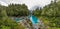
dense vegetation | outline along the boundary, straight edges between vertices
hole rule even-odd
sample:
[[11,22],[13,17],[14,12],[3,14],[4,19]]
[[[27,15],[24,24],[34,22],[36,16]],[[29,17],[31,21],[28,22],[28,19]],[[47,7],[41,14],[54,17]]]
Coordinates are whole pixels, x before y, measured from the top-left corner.
[[18,17],[23,16],[28,16],[29,11],[26,5],[25,4],[19,5],[21,4],[11,4],[7,7],[0,5],[0,29],[25,29],[25,27],[24,27],[20,24],[19,24],[14,20],[9,17],[16,17],[20,16]]
[[26,5],[25,4],[19,5],[21,4],[12,4],[8,6],[6,11],[8,16],[28,16],[29,11]]
[[[25,29],[25,27],[20,24],[19,24],[14,20],[9,17],[15,17],[28,16],[29,15],[29,11],[26,5],[24,4],[20,5],[22,4],[9,4],[11,5],[7,5],[9,6],[7,7],[0,5],[0,29]],[[38,7],[37,9],[33,11],[33,15],[37,16],[38,17],[44,22],[45,26],[49,29],[60,29],[60,2],[50,2],[52,3],[44,7],[39,9]]]
[[60,1],[58,2],[50,2],[52,3],[40,9],[38,8],[34,11],[33,11],[35,16],[38,16],[42,21],[43,19],[43,21],[46,27],[47,25],[48,27],[48,29],[60,29]]

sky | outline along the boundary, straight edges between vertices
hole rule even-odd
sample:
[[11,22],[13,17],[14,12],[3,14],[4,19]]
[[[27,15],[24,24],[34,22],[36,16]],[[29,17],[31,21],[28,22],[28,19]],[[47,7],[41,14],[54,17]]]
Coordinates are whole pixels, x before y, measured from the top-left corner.
[[30,9],[35,6],[38,5],[42,7],[51,3],[51,0],[0,0],[0,2],[1,4],[6,6],[11,3],[18,4],[25,4],[29,7],[27,8]]

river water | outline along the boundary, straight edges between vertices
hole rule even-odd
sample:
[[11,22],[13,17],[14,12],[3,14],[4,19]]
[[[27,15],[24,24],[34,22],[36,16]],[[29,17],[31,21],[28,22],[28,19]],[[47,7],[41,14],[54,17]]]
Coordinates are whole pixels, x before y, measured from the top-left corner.
[[30,15],[30,19],[32,23],[33,24],[38,24],[40,22],[38,18],[37,17],[32,15],[31,17]]
[[40,27],[38,25],[40,21],[39,20],[37,17],[32,15],[31,17],[30,15],[30,19],[34,28],[34,29],[38,29]]
[[[32,23],[34,29],[38,29],[39,28],[38,25],[40,22],[40,21],[36,16],[32,15],[27,18],[30,18],[30,20]],[[16,22],[21,22],[19,21],[24,19],[20,18],[15,18]]]

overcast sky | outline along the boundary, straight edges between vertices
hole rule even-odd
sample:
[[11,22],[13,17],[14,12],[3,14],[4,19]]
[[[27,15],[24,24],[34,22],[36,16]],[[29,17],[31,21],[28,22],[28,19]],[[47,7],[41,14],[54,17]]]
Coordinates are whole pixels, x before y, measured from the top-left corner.
[[49,4],[50,4],[51,0],[0,0],[0,3],[4,4],[2,5],[7,5],[11,3],[22,4],[26,4],[28,7],[29,10],[30,8],[35,6],[36,5],[40,5],[41,7],[46,5]]

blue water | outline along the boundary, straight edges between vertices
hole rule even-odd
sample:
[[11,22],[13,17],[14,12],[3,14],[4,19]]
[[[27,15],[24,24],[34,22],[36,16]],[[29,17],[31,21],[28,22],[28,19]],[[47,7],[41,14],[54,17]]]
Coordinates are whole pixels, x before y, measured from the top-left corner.
[[39,23],[39,19],[35,16],[30,16],[30,21],[31,19],[32,24],[36,24]]
[[[39,19],[35,16],[31,15],[30,17],[29,15],[30,21],[31,19],[32,24],[35,24],[39,23]],[[24,19],[19,18],[15,18],[16,22],[20,22],[19,21]]]
[[23,19],[21,18],[13,18],[17,21],[15,22],[18,22]]
[[[35,16],[32,15],[27,17],[30,18],[31,21],[34,26],[33,26],[35,29],[38,29],[38,26],[36,26],[40,22],[39,19]],[[16,22],[20,22],[21,20],[24,20],[20,18],[15,18]],[[20,20],[20,21],[19,20]],[[35,24],[35,25],[34,24]]]

